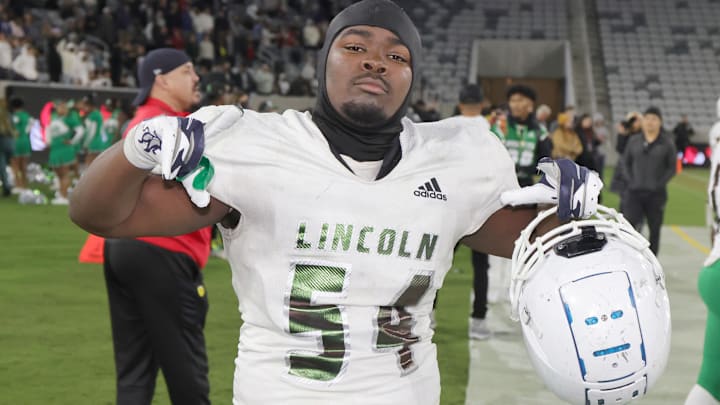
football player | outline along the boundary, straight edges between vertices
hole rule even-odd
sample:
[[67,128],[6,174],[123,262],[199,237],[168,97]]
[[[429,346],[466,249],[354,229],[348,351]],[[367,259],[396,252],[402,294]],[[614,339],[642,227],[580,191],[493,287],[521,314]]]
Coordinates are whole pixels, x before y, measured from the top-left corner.
[[[708,190],[709,213],[712,221],[712,249],[699,276],[698,285],[700,294],[708,308],[704,346],[703,359],[697,382],[690,392],[684,405],[720,405],[720,332],[720,298],[715,290],[720,284],[720,190],[718,183],[720,172],[720,121],[717,121],[711,129],[709,135],[710,146],[712,150],[711,159],[711,175]],[[717,102],[717,114],[720,119],[720,98]]]
[[220,221],[242,318],[234,382],[233,404],[314,403],[439,404],[440,380],[430,317],[433,299],[451,265],[454,245],[460,241],[478,251],[509,257],[520,231],[536,216],[536,208],[504,208],[504,203],[526,202],[531,195],[544,195],[536,201],[560,201],[558,218],[591,216],[601,184],[596,175],[581,167],[548,162],[546,182],[524,193],[519,188],[512,160],[499,140],[489,130],[455,122],[415,124],[404,117],[413,83],[418,80],[421,55],[420,36],[408,16],[389,0],[364,0],[343,10],[332,21],[318,59],[319,96],[313,114],[290,110],[280,114],[243,111],[231,106],[208,106],[185,118],[155,118],[137,125],[122,143],[112,147],[95,160],[72,194],[70,218],[85,229],[103,236],[168,235],[185,233]]

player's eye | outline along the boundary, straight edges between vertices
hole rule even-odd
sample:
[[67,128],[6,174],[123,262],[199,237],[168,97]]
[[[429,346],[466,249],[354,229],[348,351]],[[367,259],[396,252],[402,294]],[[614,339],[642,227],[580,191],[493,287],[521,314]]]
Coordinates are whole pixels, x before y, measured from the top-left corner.
[[345,49],[350,51],[353,52],[362,52],[366,50],[361,46],[353,44],[350,44],[345,46]]
[[402,63],[408,63],[408,59],[405,57],[401,55],[397,54],[391,54],[390,53],[389,58],[397,62]]

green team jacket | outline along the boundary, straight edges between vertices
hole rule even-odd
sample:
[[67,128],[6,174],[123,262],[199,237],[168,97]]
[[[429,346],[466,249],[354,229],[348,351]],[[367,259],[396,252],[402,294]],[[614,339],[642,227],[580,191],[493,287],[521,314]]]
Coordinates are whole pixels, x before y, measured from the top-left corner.
[[549,155],[546,150],[545,144],[548,136],[547,131],[542,128],[535,120],[530,120],[525,123],[521,123],[509,116],[505,132],[496,124],[491,127],[492,132],[497,135],[504,144],[515,164],[516,173],[521,186],[528,185],[532,183],[533,176],[536,172],[537,161],[543,156]]

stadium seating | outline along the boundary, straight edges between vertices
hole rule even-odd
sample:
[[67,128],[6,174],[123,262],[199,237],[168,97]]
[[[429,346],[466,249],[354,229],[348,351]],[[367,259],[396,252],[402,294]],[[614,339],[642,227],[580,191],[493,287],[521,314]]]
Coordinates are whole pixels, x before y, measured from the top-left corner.
[[715,103],[720,93],[720,83],[717,79],[720,72],[720,30],[716,24],[720,19],[720,3],[712,0],[685,1],[681,0],[596,0],[598,19],[612,113],[616,122],[631,110],[641,111],[650,105],[656,105],[663,110],[666,127],[673,127],[679,120],[681,114],[687,114],[691,123],[700,130],[707,129],[716,120]]
[[567,12],[564,0],[545,0],[541,1],[519,0],[486,0],[482,1],[464,0],[399,0],[399,4],[404,7],[419,28],[426,51],[423,62],[424,92],[438,94],[441,102],[455,102],[460,86],[467,80],[472,42],[475,38],[490,39],[565,39],[567,35]]

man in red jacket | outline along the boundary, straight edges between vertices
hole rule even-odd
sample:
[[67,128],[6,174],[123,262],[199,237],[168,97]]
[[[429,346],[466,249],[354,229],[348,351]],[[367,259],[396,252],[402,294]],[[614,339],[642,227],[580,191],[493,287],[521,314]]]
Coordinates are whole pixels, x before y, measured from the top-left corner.
[[[208,307],[207,295],[200,270],[206,264],[210,251],[211,228],[207,227],[188,234],[172,237],[145,237],[134,239],[106,239],[104,251],[104,269],[109,299],[117,379],[117,404],[151,404],[158,370],[162,369],[172,404],[209,404],[208,367],[203,330]],[[199,101],[198,77],[188,55],[176,49],[164,48],[151,51],[144,58],[138,68],[140,92],[133,103],[139,107],[127,128],[132,128],[143,120],[160,115],[186,116],[189,109]]]

